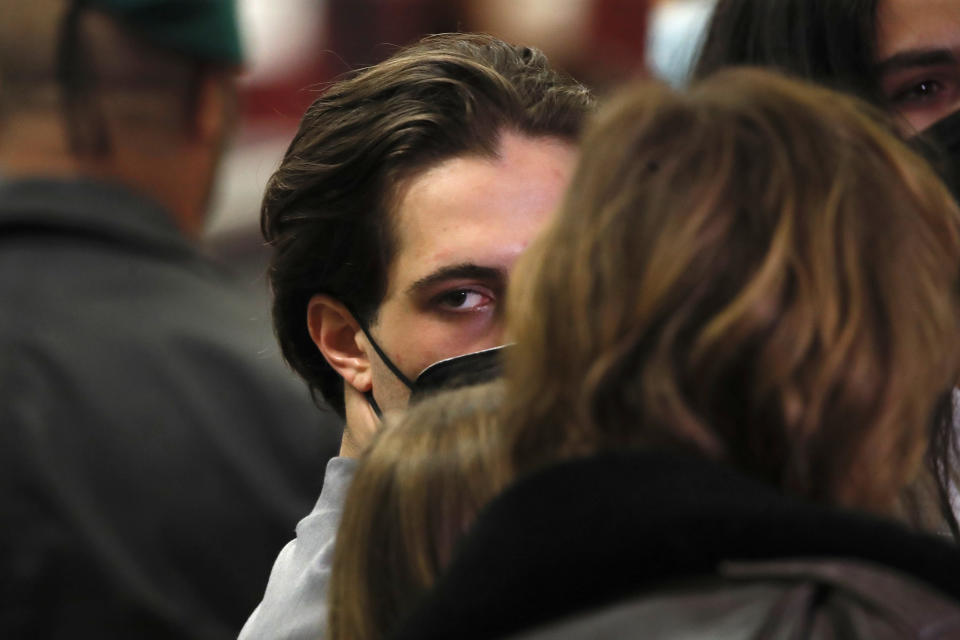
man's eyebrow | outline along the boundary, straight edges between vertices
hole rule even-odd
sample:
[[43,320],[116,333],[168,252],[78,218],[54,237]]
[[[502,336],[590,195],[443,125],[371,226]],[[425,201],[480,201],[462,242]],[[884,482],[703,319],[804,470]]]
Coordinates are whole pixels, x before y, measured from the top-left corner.
[[880,75],[896,71],[918,67],[953,64],[958,62],[956,55],[949,49],[939,48],[935,49],[921,49],[905,51],[891,56],[880,62],[875,66],[876,72]]
[[440,282],[456,279],[501,280],[505,279],[506,271],[500,268],[479,265],[472,263],[461,263],[461,264],[446,266],[438,269],[411,284],[407,289],[407,293],[411,294],[431,287]]

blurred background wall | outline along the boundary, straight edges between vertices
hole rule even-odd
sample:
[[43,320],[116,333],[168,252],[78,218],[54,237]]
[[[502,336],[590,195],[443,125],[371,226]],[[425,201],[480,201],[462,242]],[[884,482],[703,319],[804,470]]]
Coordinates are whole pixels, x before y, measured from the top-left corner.
[[481,31],[544,50],[554,64],[601,93],[631,78],[654,75],[682,85],[689,64],[696,51],[702,27],[712,8],[713,0],[238,0],[249,62],[242,77],[240,127],[222,166],[206,238],[207,250],[241,275],[250,285],[252,309],[262,309],[268,294],[263,274],[268,256],[259,233],[259,203],[265,183],[276,167],[304,111],[327,83],[350,69],[378,62],[403,45],[430,33],[454,31]]

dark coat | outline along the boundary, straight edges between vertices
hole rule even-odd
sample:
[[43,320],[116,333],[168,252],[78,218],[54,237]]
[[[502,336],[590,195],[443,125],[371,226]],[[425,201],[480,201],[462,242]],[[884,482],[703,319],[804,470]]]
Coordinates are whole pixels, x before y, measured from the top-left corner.
[[339,420],[314,408],[305,387],[281,364],[273,339],[251,320],[248,297],[182,238],[164,209],[122,188],[89,182],[23,181],[0,185],[0,568],[0,638],[233,638],[261,598],[274,558],[318,495],[325,463],[339,444]]
[[880,640],[890,638],[960,638],[960,551],[949,541],[913,533],[895,523],[862,514],[811,504],[782,495],[771,487],[716,464],[692,457],[628,452],[560,463],[518,481],[484,509],[436,586],[392,638],[396,640],[515,638],[684,638],[842,638]]

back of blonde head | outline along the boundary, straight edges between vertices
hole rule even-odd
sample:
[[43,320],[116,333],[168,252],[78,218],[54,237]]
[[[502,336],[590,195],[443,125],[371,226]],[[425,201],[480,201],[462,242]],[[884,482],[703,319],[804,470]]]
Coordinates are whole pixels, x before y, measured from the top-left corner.
[[397,423],[389,423],[360,460],[346,500],[337,540],[330,585],[330,615],[328,635],[331,640],[374,640],[384,636],[432,584],[449,560],[457,541],[471,523],[478,510],[506,483],[506,459],[501,448],[499,412],[503,390],[498,383],[439,393],[410,408]]
[[508,367],[508,425],[515,466],[522,470],[560,458],[616,447],[669,447],[725,460],[794,494],[833,503],[886,511],[916,470],[928,443],[932,414],[957,377],[960,329],[957,289],[960,266],[959,211],[929,167],[895,138],[881,117],[850,98],[756,70],[723,71],[684,94],[653,85],[637,87],[609,105],[585,139],[581,163],[555,225],[522,259],[511,286],[510,327],[518,346]]

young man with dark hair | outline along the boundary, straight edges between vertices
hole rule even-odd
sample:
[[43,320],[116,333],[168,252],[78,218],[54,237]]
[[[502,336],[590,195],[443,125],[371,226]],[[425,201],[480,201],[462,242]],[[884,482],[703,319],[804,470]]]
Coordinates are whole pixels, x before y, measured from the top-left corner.
[[326,621],[326,584],[342,495],[352,473],[352,457],[360,454],[378,427],[380,412],[404,409],[421,370],[438,361],[495,347],[504,343],[501,306],[513,262],[552,215],[570,175],[582,124],[593,108],[593,98],[583,86],[553,70],[540,52],[476,34],[434,35],[393,55],[390,59],[331,86],[309,109],[281,165],[268,184],[262,210],[262,228],[275,253],[270,273],[275,298],[273,319],[287,361],[347,420],[340,456],[328,465],[323,493],[313,513],[298,525],[297,538],[280,553],[263,602],[244,629],[244,638],[293,638],[322,636]]
[[5,602],[0,610],[0,638],[234,638],[260,595],[276,551],[321,486],[320,466],[337,450],[339,423],[319,415],[302,383],[264,349],[270,338],[250,317],[249,294],[201,254],[195,242],[203,227],[210,189],[232,121],[235,74],[241,62],[234,0],[36,0],[4,3],[0,23],[0,432],[0,572]]

